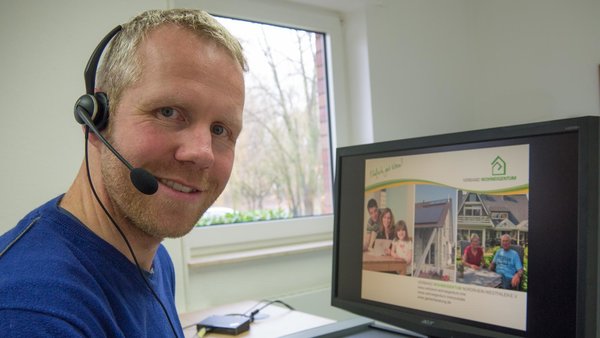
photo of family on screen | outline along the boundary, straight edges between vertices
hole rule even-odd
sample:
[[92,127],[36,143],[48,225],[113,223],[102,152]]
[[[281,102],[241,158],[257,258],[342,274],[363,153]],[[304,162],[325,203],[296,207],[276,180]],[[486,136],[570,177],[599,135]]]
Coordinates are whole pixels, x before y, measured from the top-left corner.
[[[370,198],[367,204],[368,219],[366,223],[366,230],[363,242],[363,265],[365,269],[374,271],[389,272],[394,272],[400,275],[412,275],[412,268],[414,252],[414,244],[411,236],[413,233],[412,223],[407,223],[407,221],[394,216],[394,214],[399,215],[403,213],[399,205],[394,208],[386,207],[380,208],[376,198]],[[410,229],[407,224],[411,224]]]
[[[529,195],[529,149],[527,145],[504,146],[413,155],[384,157],[365,160],[364,196],[362,216],[355,225],[362,228],[362,241],[357,241],[356,250],[362,250],[361,298],[467,319],[520,329],[525,328],[528,288]],[[496,303],[516,314],[508,322],[477,310],[481,304]]]
[[363,270],[395,274],[402,276],[527,292],[528,250],[528,188],[527,165],[528,149],[524,147],[503,147],[471,151],[463,151],[415,156],[380,158],[366,161],[365,193],[364,204]]
[[370,193],[366,198],[363,247],[363,268],[367,270],[392,273],[408,276],[522,291],[528,291],[526,282],[528,239],[528,202],[526,194],[506,195],[493,195],[470,192],[428,184],[411,184],[387,188]]

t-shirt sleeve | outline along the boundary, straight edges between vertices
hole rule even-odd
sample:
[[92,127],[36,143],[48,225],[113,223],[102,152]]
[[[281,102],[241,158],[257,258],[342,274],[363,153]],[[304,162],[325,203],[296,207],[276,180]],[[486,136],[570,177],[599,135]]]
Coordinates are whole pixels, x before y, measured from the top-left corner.
[[523,268],[523,267],[519,254],[515,252],[515,257],[516,265],[515,263],[516,270],[519,270]]

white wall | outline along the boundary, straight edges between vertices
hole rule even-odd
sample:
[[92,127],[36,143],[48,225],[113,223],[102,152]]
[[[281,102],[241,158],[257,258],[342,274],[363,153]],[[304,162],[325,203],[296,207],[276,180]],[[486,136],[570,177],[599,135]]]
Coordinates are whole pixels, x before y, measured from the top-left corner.
[[[364,0],[365,5],[339,14],[344,20],[347,61],[343,81],[334,84],[339,88],[347,85],[348,97],[337,96],[339,146],[409,137],[581,115],[599,115],[598,65],[600,56],[600,2],[595,0]],[[0,234],[12,227],[26,212],[67,189],[83,157],[83,135],[73,119],[72,105],[83,92],[83,69],[91,51],[106,32],[143,9],[224,3],[233,9],[253,6],[250,1],[179,1],[173,0],[101,1],[56,0],[51,2],[22,0],[0,2],[0,99],[4,107],[0,127],[0,188]],[[216,267],[188,269],[184,265],[187,255],[180,241],[168,241],[168,246],[178,267],[178,301],[184,310],[214,305],[239,299],[283,297],[299,304],[300,309],[321,314],[344,317],[328,308],[328,286],[330,282],[331,254],[327,250]],[[286,6],[280,1],[255,0],[254,12],[268,5]],[[303,11],[296,4],[294,15],[301,16],[319,9]]]
[[33,208],[65,191],[74,179],[83,157],[83,134],[73,115],[73,106],[78,97],[85,93],[83,73],[87,61],[93,50],[103,36],[116,25],[129,19],[143,9],[156,8],[165,8],[167,0],[137,1],[90,1],[64,0],[50,1],[20,0],[16,1],[0,1],[0,100],[3,106],[0,127],[0,215],[0,233],[4,233]]
[[[366,30],[368,37],[368,51],[374,139],[378,141],[585,115],[598,115],[600,111],[598,77],[598,67],[600,60],[600,2],[588,0],[563,1],[559,0],[498,0],[494,1],[464,0],[443,1],[435,0],[383,0],[374,2],[366,8]],[[357,66],[350,64],[349,71]]]

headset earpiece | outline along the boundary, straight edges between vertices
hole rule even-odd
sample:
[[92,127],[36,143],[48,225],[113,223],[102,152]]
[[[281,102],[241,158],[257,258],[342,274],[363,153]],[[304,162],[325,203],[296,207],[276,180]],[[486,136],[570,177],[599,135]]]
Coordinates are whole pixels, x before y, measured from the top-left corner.
[[103,130],[108,124],[109,110],[109,103],[108,96],[103,92],[98,92],[93,95],[96,99],[97,107],[97,117],[93,121],[99,131]]
[[109,101],[107,95],[102,92],[94,93],[97,68],[103,51],[112,38],[123,28],[119,25],[106,35],[97,46],[91,56],[84,71],[84,77],[86,88],[86,94],[82,95],[77,101],[74,108],[74,113],[76,121],[81,124],[85,124],[79,114],[86,113],[94,125],[99,131],[103,130],[108,124],[109,112]]
[[101,91],[93,95],[87,94],[82,95],[77,101],[74,108],[74,115],[77,122],[83,125],[85,124],[79,114],[82,113],[86,114],[98,130],[99,131],[103,130],[107,126],[108,120],[108,107],[109,107],[107,95]]

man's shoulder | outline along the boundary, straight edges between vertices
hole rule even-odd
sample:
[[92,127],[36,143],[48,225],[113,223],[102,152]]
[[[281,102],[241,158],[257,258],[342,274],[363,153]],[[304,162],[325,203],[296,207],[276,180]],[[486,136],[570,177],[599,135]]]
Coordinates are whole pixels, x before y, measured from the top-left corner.
[[60,216],[55,206],[57,201],[50,201],[45,205],[35,210],[18,223],[15,227],[0,237],[0,275],[8,277],[0,279],[0,293],[9,296],[14,293],[24,297],[10,297],[10,299],[21,298],[25,303],[29,302],[33,304],[45,300],[54,301],[54,298],[62,298],[66,293],[73,297],[77,297],[78,290],[84,290],[84,286],[89,288],[92,277],[82,260],[81,253],[84,249],[85,243],[77,242],[78,235],[70,233],[66,227],[73,226],[65,223],[76,223],[65,216]]
[[36,264],[52,258],[64,257],[64,251],[69,251],[69,243],[61,226],[57,219],[50,214],[42,212],[39,212],[30,214],[23,219],[14,227],[0,237],[0,271],[5,270],[7,265],[16,264]]
[[514,249],[510,248],[508,251],[508,254],[514,257],[520,257],[519,253]]
[[57,268],[53,273],[50,269],[43,271],[31,271],[24,273],[17,271],[13,271],[11,277],[0,281],[0,320],[3,324],[10,323],[10,333],[16,337],[28,332],[33,327],[38,328],[33,332],[59,332],[62,337],[93,336],[113,323],[112,313],[101,289],[95,285],[93,280],[86,278],[72,278],[76,274],[81,275],[81,269],[76,273],[72,273],[67,269],[63,269],[58,265],[51,265]]
[[1,274],[8,274],[9,278],[0,278],[0,297],[3,308],[19,309],[31,311],[38,311],[42,313],[56,311],[61,312],[76,308],[78,309],[84,304],[96,303],[99,293],[94,292],[93,279],[88,276],[80,269],[72,270],[73,264],[65,265],[52,260],[45,260],[46,267],[41,269],[42,265],[32,264],[26,267],[9,271],[2,269]]
[[58,201],[60,200],[60,196],[59,196],[32,210],[26,215],[12,228],[3,234],[0,234],[0,253],[4,253],[10,244],[19,240],[33,228],[39,228],[39,224],[46,223],[51,223],[55,221],[59,213],[58,210]]
[[[61,331],[69,329],[85,336],[93,336],[94,330],[100,330],[102,322],[110,322],[110,310],[103,287],[99,282],[88,257],[80,253],[94,250],[84,242],[77,242],[77,235],[68,236],[54,219],[42,216],[28,220],[24,227],[21,223],[1,240],[3,246],[7,239],[13,244],[9,248],[0,247],[0,251],[6,249],[0,260],[0,275],[7,278],[0,278],[0,321],[11,320],[18,326],[17,318],[26,318],[43,327],[57,325]],[[25,231],[30,224],[29,230]]]
[[[0,274],[9,278],[0,278],[0,294],[7,292],[18,294],[33,295],[31,301],[34,302],[55,297],[59,298],[67,294],[75,297],[79,291],[89,287],[92,279],[90,272],[82,262],[77,252],[72,251],[76,247],[52,231],[43,231],[31,229],[13,244],[0,258]],[[36,290],[42,293],[44,297],[36,297]],[[43,227],[43,223],[38,226]]]
[[7,257],[0,258],[0,273],[9,278],[0,278],[0,298],[2,302],[0,309],[0,322],[7,316],[14,316],[19,313],[36,323],[43,326],[53,323],[75,328],[86,331],[85,327],[92,325],[105,311],[106,305],[102,298],[102,291],[92,276],[77,259],[74,255],[54,244],[55,245],[41,245],[46,251],[33,250],[29,252],[21,249],[16,249]]

